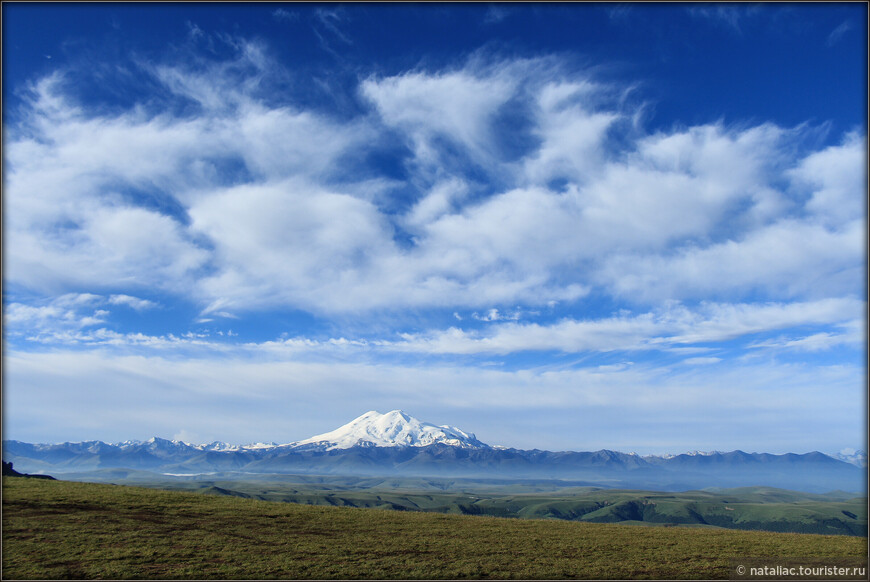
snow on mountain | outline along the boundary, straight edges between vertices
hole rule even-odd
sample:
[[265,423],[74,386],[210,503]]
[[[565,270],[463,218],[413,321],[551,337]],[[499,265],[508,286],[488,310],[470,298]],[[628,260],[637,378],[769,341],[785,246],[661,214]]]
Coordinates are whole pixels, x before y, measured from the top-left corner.
[[137,447],[146,447],[151,450],[169,451],[187,448],[203,451],[225,452],[262,451],[273,449],[315,448],[324,450],[345,449],[357,446],[397,447],[404,446],[422,447],[434,444],[443,444],[463,448],[491,448],[476,439],[475,435],[447,425],[439,426],[418,420],[398,409],[384,414],[371,411],[332,431],[289,444],[279,445],[273,442],[235,445],[219,441],[201,444],[192,444],[177,440],[170,440],[153,437],[147,441],[129,440],[113,444],[125,450]]
[[113,446],[121,447],[122,449],[134,446],[143,444],[143,441],[137,440],[129,439],[124,441],[113,443],[109,443]]
[[219,441],[214,441],[208,444],[190,445],[195,448],[206,451],[237,451],[244,447],[237,445],[233,445],[225,442]]
[[[163,457],[187,450],[192,451],[232,453],[237,452],[263,453],[276,449],[331,450],[357,447],[423,447],[434,444],[442,444],[462,448],[481,448],[496,451],[509,449],[502,446],[491,446],[481,442],[472,434],[451,426],[438,426],[417,419],[400,410],[394,410],[384,414],[372,410],[332,431],[287,444],[265,443],[261,442],[244,445],[235,445],[220,441],[201,444],[193,444],[182,441],[153,437],[145,441],[137,440],[127,440],[108,444],[101,441],[55,444],[27,444],[35,451],[48,451],[63,447],[81,453],[102,454],[106,447],[117,447],[123,451],[146,450]],[[656,465],[682,456],[691,457],[725,455],[723,451],[703,451],[695,450],[677,454],[672,453],[639,455],[632,453],[626,454]],[[862,468],[867,468],[867,452],[845,447],[837,453],[830,453],[825,456]],[[17,441],[4,441],[4,443],[17,443]]]
[[656,455],[651,454],[642,456],[642,458],[655,460],[656,459],[669,460],[681,455],[692,456],[711,456],[719,454],[723,454],[723,451],[701,451],[696,450],[688,452],[675,454],[673,453],[667,453]]
[[263,450],[272,449],[281,446],[274,442],[265,443],[259,442],[257,443],[253,443],[246,445],[241,446],[240,448],[246,450]]
[[333,431],[314,436],[292,444],[293,448],[313,446],[322,447],[327,450],[352,448],[358,446],[397,447],[401,446],[422,447],[438,443],[463,448],[490,448],[476,439],[475,435],[447,425],[439,426],[416,419],[399,410],[394,410],[384,414],[374,411],[370,411]]
[[153,449],[171,450],[186,447],[202,451],[231,452],[249,450],[259,450],[270,449],[280,446],[275,442],[265,443],[259,442],[246,445],[237,445],[219,441],[214,441],[210,443],[194,444],[179,440],[169,440],[156,437],[152,437],[146,441],[136,440],[127,440],[120,442],[114,443],[110,446],[115,446],[125,450],[135,447],[146,447]]

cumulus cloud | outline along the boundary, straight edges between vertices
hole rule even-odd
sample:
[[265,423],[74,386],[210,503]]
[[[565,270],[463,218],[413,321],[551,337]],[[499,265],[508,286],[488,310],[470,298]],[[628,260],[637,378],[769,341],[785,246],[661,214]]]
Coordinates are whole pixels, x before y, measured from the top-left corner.
[[[852,132],[838,145],[811,151],[798,147],[809,128],[708,124],[646,134],[632,122],[638,109],[620,98],[630,87],[603,84],[559,58],[501,59],[477,53],[458,67],[362,76],[355,89],[361,113],[339,119],[273,89],[290,74],[271,58],[266,44],[227,37],[220,40],[233,54],[224,60],[191,49],[190,59],[136,63],[170,106],[155,108],[146,103],[112,115],[75,98],[76,71],[57,72],[35,82],[20,118],[8,129],[6,195],[7,281],[51,297],[73,288],[118,295],[161,291],[195,300],[205,317],[268,307],[299,309],[320,314],[363,313],[407,307],[482,310],[498,305],[542,305],[580,300],[594,291],[645,309],[666,300],[803,301],[857,294],[863,280],[866,135]],[[387,156],[403,173],[386,175],[378,157]],[[320,25],[337,27],[341,16],[322,11]]]
[[72,293],[60,296],[45,304],[36,306],[13,302],[5,306],[4,315],[4,326],[13,333],[19,328],[40,330],[59,325],[68,328],[76,329],[103,322],[103,318],[109,312],[94,308],[103,302],[103,298],[97,295],[86,293]]
[[[358,288],[371,263],[392,249],[393,243],[384,224],[385,220],[371,203],[341,192],[327,191],[316,185],[299,180],[259,185],[244,185],[213,193],[190,209],[191,229],[213,241],[215,257],[222,268],[213,275],[202,278],[198,285],[206,297],[226,299],[212,306],[237,307],[251,302],[313,306],[327,301],[337,306],[345,289]],[[352,298],[348,298],[348,307],[352,308]]]
[[[528,447],[587,449],[648,447],[751,448],[759,441],[782,452],[802,447],[839,449],[866,430],[860,348],[866,344],[866,128],[831,137],[824,119],[787,128],[764,120],[728,124],[711,120],[645,129],[646,91],[621,69],[583,69],[570,54],[504,57],[491,47],[442,66],[429,59],[407,68],[334,66],[327,82],[275,59],[268,43],[217,33],[189,22],[182,44],[153,59],[128,58],[101,69],[99,83],[123,98],[100,101],[93,71],[68,59],[21,91],[22,105],[4,118],[4,327],[6,346],[4,399],[16,438],[65,439],[71,434],[115,440],[184,434],[241,442],[299,439],[331,429],[367,410],[403,408],[421,418],[466,427],[488,442]],[[342,9],[315,8],[305,20],[331,55],[359,48]],[[754,11],[689,7],[695,17],[742,31]],[[294,27],[299,16],[280,7],[265,16]],[[850,33],[847,25],[832,32],[830,45]],[[627,10],[616,6],[610,16],[624,19]],[[487,13],[492,21],[504,15],[497,6]]]
[[108,297],[89,293],[69,293],[51,299],[31,303],[11,302],[6,305],[4,311],[4,326],[7,336],[13,338],[23,337],[28,341],[42,343],[70,344],[93,338],[106,339],[109,333],[106,329],[92,330],[85,329],[106,324],[112,311],[102,308],[112,305],[125,305],[138,311],[157,307],[155,302],[127,295],[112,295]]
[[618,295],[630,299],[653,302],[672,298],[729,297],[759,293],[771,298],[789,299],[817,296],[835,296],[860,292],[863,267],[865,223],[857,221],[833,231],[807,221],[785,219],[748,233],[742,237],[707,246],[692,244],[667,254],[615,254],[605,260],[597,277]]
[[420,228],[432,223],[444,215],[453,214],[462,207],[462,203],[469,193],[469,185],[463,180],[454,177],[436,184],[426,193],[418,199],[412,208],[405,216],[404,227],[413,232]]
[[623,115],[616,111],[594,111],[601,87],[586,79],[579,81],[551,81],[540,88],[535,102],[536,135],[541,142],[536,151],[523,160],[523,174],[531,184],[544,184],[555,179],[569,180],[573,183],[584,183],[593,178],[605,160],[604,144],[607,132]]
[[853,132],[845,137],[842,145],[829,147],[809,155],[788,173],[798,188],[802,188],[812,193],[805,205],[806,211],[814,218],[830,228],[844,227],[866,217],[866,197],[855,195],[867,186],[867,144],[866,137]]

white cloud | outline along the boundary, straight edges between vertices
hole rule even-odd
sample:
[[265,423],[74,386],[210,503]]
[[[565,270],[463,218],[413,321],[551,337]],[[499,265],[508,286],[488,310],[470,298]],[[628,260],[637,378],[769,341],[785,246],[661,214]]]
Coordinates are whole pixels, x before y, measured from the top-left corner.
[[689,14],[694,17],[705,19],[716,24],[722,25],[731,29],[738,34],[742,32],[742,28],[741,24],[749,18],[759,14],[761,8],[756,5],[737,5],[722,4],[718,5],[709,5],[700,7],[694,6],[689,9]]
[[490,322],[495,321],[511,320],[516,321],[521,317],[522,312],[519,308],[511,312],[501,312],[496,308],[491,308],[481,315],[476,312],[472,313],[472,318],[481,321],[486,321]]
[[[704,303],[692,308],[673,302],[652,312],[633,314],[625,311],[607,318],[579,320],[568,318],[546,324],[518,322],[521,311],[503,312],[493,308],[481,314],[474,312],[471,318],[491,324],[480,330],[464,330],[457,327],[401,334],[399,340],[377,336],[349,338],[339,337],[320,339],[299,336],[264,342],[231,342],[238,333],[216,330],[217,341],[209,332],[191,331],[177,336],[173,334],[151,335],[138,332],[119,332],[104,328],[83,329],[106,323],[110,312],[93,307],[113,301],[96,296],[72,296],[58,298],[47,306],[35,307],[14,303],[7,308],[6,325],[11,334],[31,342],[61,346],[108,346],[144,354],[167,349],[192,355],[215,352],[249,357],[267,353],[282,357],[294,357],[303,353],[306,357],[330,358],[340,354],[352,354],[356,357],[389,359],[407,352],[428,355],[504,355],[532,351],[551,351],[582,354],[655,350],[690,355],[709,351],[707,344],[716,344],[782,330],[823,329],[808,336],[771,338],[751,341],[744,347],[818,351],[840,346],[859,347],[866,339],[866,329],[854,316],[865,311],[866,303],[857,299],[826,299],[807,302],[750,304]],[[721,360],[710,356],[694,356],[683,363],[698,364]],[[201,317],[194,323],[208,323],[215,319]],[[218,317],[234,317],[228,313],[216,311]]]
[[[170,333],[158,336],[134,332],[121,333],[105,328],[83,331],[76,331],[53,328],[35,336],[27,337],[28,341],[51,345],[96,347],[101,346],[109,346],[117,348],[143,348],[149,351],[154,350],[176,350],[180,348],[201,348],[226,351],[229,347],[219,343],[206,340],[208,334],[194,334],[189,332],[180,337]],[[92,318],[85,318],[94,320],[86,324],[93,325],[106,322]]]
[[826,331],[800,337],[791,337],[783,336],[768,340],[756,342],[749,345],[750,348],[772,348],[782,350],[791,350],[807,352],[817,352],[843,346],[866,346],[867,338],[866,320],[860,319],[855,319],[836,326],[837,331]]
[[691,358],[687,358],[680,363],[687,365],[695,366],[696,365],[709,365],[716,364],[722,361],[722,358],[716,357],[695,357]]
[[607,132],[622,115],[614,111],[596,112],[589,107],[598,103],[597,93],[603,88],[587,80],[571,82],[549,82],[539,89],[536,106],[537,135],[541,142],[536,152],[524,159],[523,173],[531,184],[544,184],[553,179],[568,179],[575,183],[584,183],[593,178],[604,162],[606,151],[603,145]]
[[[315,363],[288,359],[255,359],[220,356],[180,359],[169,355],[148,357],[62,350],[45,353],[8,352],[4,404],[16,412],[4,427],[10,437],[37,442],[70,440],[70,434],[110,440],[174,435],[181,427],[207,441],[220,439],[238,443],[265,441],[289,442],[329,430],[370,409],[402,408],[422,419],[456,425],[475,432],[484,442],[550,450],[594,450],[605,447],[625,451],[668,452],[689,442],[708,449],[753,449],[762,441],[770,452],[803,452],[859,440],[865,426],[862,411],[853,404],[863,396],[862,370],[849,366],[813,367],[767,363],[725,368],[693,365],[677,372],[640,365],[536,372],[457,367],[422,367],[336,362]],[[66,413],[86,407],[89,415]],[[287,423],[288,410],[293,410],[294,422]],[[58,406],[44,406],[48,399]],[[77,378],[74,387],[66,379]]]
[[596,278],[619,296],[635,300],[654,302],[670,298],[722,298],[760,293],[767,297],[785,299],[847,295],[860,292],[863,279],[866,223],[862,220],[855,220],[834,231],[807,220],[783,219],[769,225],[760,227],[737,239],[705,246],[693,242],[670,254],[614,254],[606,258]]
[[345,297],[348,291],[358,289],[372,261],[391,252],[392,244],[384,219],[371,203],[346,194],[328,191],[300,180],[258,185],[246,185],[214,192],[190,208],[191,229],[213,241],[215,258],[222,268],[213,275],[202,278],[199,283],[200,292],[212,300],[225,299],[214,305],[234,308],[259,303],[302,305],[308,307],[333,306],[339,308],[344,300],[352,310],[355,297]]
[[809,325],[830,325],[852,320],[856,314],[866,309],[866,302],[855,298],[838,298],[804,302],[753,304],[725,304],[703,303],[696,312],[680,307],[668,310],[663,318],[666,322],[675,324],[678,330],[666,340],[678,344],[724,341],[751,334],[785,328]]
[[837,43],[846,33],[854,27],[849,20],[845,20],[834,29],[828,36],[826,42],[826,46],[830,47]]
[[504,74],[480,76],[468,71],[461,70],[439,74],[413,72],[386,78],[371,77],[363,82],[360,89],[362,94],[373,103],[385,123],[404,132],[408,137],[422,171],[434,172],[436,177],[440,172],[433,168],[448,161],[436,140],[445,139],[463,148],[463,154],[469,155],[478,163],[489,164],[492,154],[490,126],[493,117],[501,106],[511,98],[516,81]]
[[15,340],[23,338],[26,342],[61,345],[86,344],[92,345],[101,344],[121,345],[123,343],[143,345],[156,345],[151,341],[144,341],[146,336],[140,333],[132,333],[122,334],[102,328],[95,330],[86,328],[107,324],[110,319],[111,311],[100,308],[112,305],[123,305],[139,311],[156,307],[157,303],[128,295],[116,294],[107,297],[88,293],[71,293],[40,301],[32,301],[30,305],[14,301],[4,307],[4,329],[8,338]]
[[228,312],[222,311],[210,311],[209,313],[215,316],[226,318],[235,319],[239,319],[239,316],[236,315]]
[[493,24],[501,22],[510,15],[509,11],[502,6],[498,6],[494,4],[489,4],[484,19],[484,24]]
[[[841,324],[852,320],[855,314],[865,309],[865,303],[856,299],[826,299],[812,302],[757,304],[727,304],[705,303],[693,310],[678,304],[668,306],[658,311],[636,315],[625,314],[603,319],[583,320],[565,319],[550,325],[510,323],[498,324],[483,332],[465,331],[455,327],[423,334],[404,334],[403,340],[389,345],[393,350],[441,354],[505,354],[531,350],[553,350],[572,353],[644,350],[669,350],[675,347],[693,344],[723,342],[754,334],[801,326]],[[859,343],[863,336],[859,330],[854,330],[847,343]]]
[[[68,103],[59,75],[37,84],[30,125],[33,136],[24,133],[7,143],[9,237],[17,252],[8,256],[7,277],[36,289],[52,290],[65,285],[94,286],[140,284],[189,291],[197,271],[206,265],[208,241],[195,240],[183,224],[187,212],[220,181],[220,168],[235,161],[260,177],[324,172],[335,157],[361,137],[351,129],[336,127],[309,113],[282,109],[265,109],[253,103],[245,84],[232,85],[229,64],[198,74],[167,66],[158,67],[155,74],[174,92],[194,98],[192,83],[210,96],[196,97],[218,112],[195,119],[177,119],[164,115],[149,117],[140,111],[110,118],[86,117],[79,107]],[[132,205],[153,201],[179,215]],[[183,88],[169,78],[187,82]],[[226,104],[235,106],[227,114]]]
[[344,43],[351,46],[354,42],[339,28],[339,24],[348,19],[347,13],[341,8],[332,10],[318,9],[315,13],[316,19],[323,27]]
[[271,109],[252,104],[246,106],[241,115],[233,121],[232,131],[227,137],[235,143],[233,147],[245,162],[246,167],[255,172],[257,176],[268,180],[309,175],[323,179],[323,175],[336,171],[335,165],[341,156],[354,148],[364,147],[364,142],[375,138],[370,129],[358,123],[339,125],[314,114],[289,108]]
[[847,135],[842,145],[829,147],[821,151],[812,153],[804,159],[788,175],[801,187],[809,189],[811,196],[804,206],[810,215],[830,228],[843,227],[866,217],[867,155],[867,144],[866,137],[853,132]]
[[176,433],[172,435],[172,440],[181,441],[190,444],[199,444],[203,442],[201,438],[195,433],[190,432],[186,429],[182,429]]
[[272,15],[275,20],[282,21],[295,21],[299,20],[299,14],[295,12],[291,12],[283,9],[284,8],[279,8],[273,12]]
[[206,255],[187,237],[181,224],[175,219],[125,200],[123,189],[147,188],[149,183],[174,180],[187,151],[196,147],[196,122],[169,125],[158,120],[138,120],[135,114],[112,119],[84,119],[76,108],[43,88],[38,102],[51,101],[50,111],[38,104],[33,125],[41,130],[35,138],[10,139],[4,152],[10,162],[7,177],[7,236],[15,251],[8,256],[6,278],[33,288],[52,291],[67,286],[98,288],[119,283],[175,288],[184,287],[189,273],[202,265]]
[[116,305],[126,305],[138,311],[155,308],[158,305],[152,301],[123,294],[114,294],[109,297],[109,303]]
[[470,191],[467,183],[454,177],[442,182],[437,183],[431,190],[419,199],[405,217],[405,226],[415,230],[420,227],[430,224],[445,215],[454,213],[459,209],[460,204]]
[[[348,120],[335,119],[269,92],[270,82],[287,77],[265,45],[229,38],[223,40],[236,54],[225,62],[192,55],[189,63],[140,64],[171,98],[199,103],[192,114],[152,113],[144,106],[110,116],[73,100],[74,73],[52,75],[35,84],[23,121],[10,128],[4,154],[7,160],[6,211],[7,281],[52,296],[73,288],[134,295],[159,290],[197,300],[204,316],[277,306],[330,314],[410,307],[482,310],[495,305],[537,305],[575,301],[597,291],[645,308],[667,299],[732,301],[809,300],[858,294],[864,271],[864,204],[866,136],[853,133],[838,145],[794,157],[806,128],[785,129],[768,124],[738,128],[709,124],[646,135],[629,121],[637,113],[614,96],[626,88],[599,84],[587,73],[572,72],[559,57],[504,61],[475,54],[465,65],[433,73],[421,70],[364,79],[358,86],[366,111]],[[399,135],[413,151],[401,180],[379,175],[379,165],[365,161]],[[508,155],[502,142],[505,135],[524,145]]]
[[[169,91],[197,103],[207,113],[227,113],[238,107],[250,102],[250,97],[259,91],[266,69],[275,65],[267,55],[264,47],[256,41],[234,38],[228,35],[217,35],[218,41],[236,50],[233,58],[221,61],[204,59],[195,53],[187,54],[189,62],[180,65],[175,63],[169,64],[153,63],[144,61],[137,63],[139,67],[148,72]],[[215,41],[209,36],[210,43]]]
[[616,3],[608,5],[607,13],[610,20],[615,21],[626,19],[633,14],[632,5],[625,3]]
[[103,297],[87,293],[71,293],[57,297],[43,305],[28,305],[17,302],[10,303],[4,307],[4,325],[6,332],[16,336],[23,333],[42,332],[54,329],[79,329],[90,326],[104,323],[109,311],[94,308],[104,302]]

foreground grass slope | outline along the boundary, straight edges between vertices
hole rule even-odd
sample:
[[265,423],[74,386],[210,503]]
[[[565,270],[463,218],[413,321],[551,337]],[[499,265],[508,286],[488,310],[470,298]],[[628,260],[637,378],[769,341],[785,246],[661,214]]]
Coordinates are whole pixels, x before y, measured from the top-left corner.
[[829,557],[866,556],[866,538],[684,528],[637,527],[544,520],[529,520],[285,504],[249,499],[108,485],[3,477],[3,579],[110,578],[382,578],[386,579],[455,578],[671,578],[696,579],[729,578],[729,559],[751,556]]

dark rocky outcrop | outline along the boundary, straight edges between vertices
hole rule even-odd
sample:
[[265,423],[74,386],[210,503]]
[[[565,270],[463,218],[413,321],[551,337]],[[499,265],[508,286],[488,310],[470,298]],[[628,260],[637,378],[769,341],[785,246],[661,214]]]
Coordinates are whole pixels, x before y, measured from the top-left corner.
[[13,468],[13,463],[2,461],[2,476],[7,476],[33,478],[43,479],[56,480],[54,477],[47,475],[36,475],[24,474],[20,473]]

